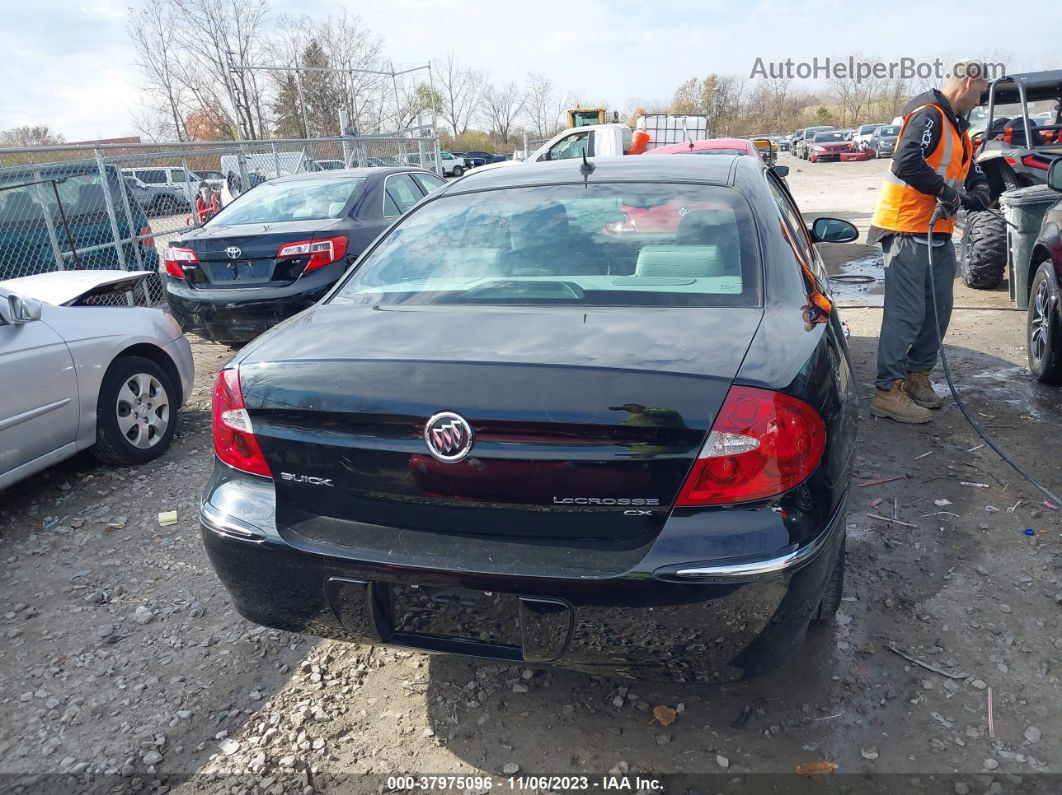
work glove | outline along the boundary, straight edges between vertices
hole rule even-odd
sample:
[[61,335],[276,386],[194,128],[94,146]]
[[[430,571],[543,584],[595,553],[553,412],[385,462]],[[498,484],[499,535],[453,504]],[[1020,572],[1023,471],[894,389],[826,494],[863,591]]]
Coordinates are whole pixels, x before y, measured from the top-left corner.
[[987,186],[979,186],[971,190],[963,190],[960,196],[960,200],[962,207],[968,210],[975,211],[984,210],[989,208],[991,204],[991,198]]
[[942,211],[940,217],[945,219],[954,217],[958,211],[961,205],[959,193],[949,185],[945,183],[938,194],[938,198]]

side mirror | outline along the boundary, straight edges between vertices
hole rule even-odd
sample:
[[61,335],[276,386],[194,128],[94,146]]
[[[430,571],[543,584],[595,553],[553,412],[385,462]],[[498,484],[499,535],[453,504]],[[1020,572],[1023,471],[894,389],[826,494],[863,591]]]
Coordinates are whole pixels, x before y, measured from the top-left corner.
[[787,177],[790,171],[789,166],[783,165],[776,165],[771,168],[772,172],[778,177],[781,178]]
[[1062,191],[1062,157],[1053,162],[1049,170],[1047,183],[1049,187],[1057,191]]
[[822,217],[815,220],[810,230],[812,239],[816,243],[820,242],[843,243],[855,241],[859,235],[858,231],[854,225],[844,220],[826,217]]
[[41,319],[41,303],[33,299],[23,298],[16,295],[8,295],[0,297],[0,319],[10,325],[20,325]]

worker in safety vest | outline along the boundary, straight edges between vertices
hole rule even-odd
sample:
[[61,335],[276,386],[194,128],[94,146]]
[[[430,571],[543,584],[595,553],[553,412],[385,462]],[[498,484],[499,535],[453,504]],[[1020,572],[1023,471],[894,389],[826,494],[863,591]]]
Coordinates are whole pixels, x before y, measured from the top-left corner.
[[[987,181],[981,169],[973,164],[973,148],[964,116],[978,104],[987,87],[985,66],[976,60],[957,63],[941,89],[928,91],[908,103],[891,166],[881,190],[867,241],[883,245],[885,272],[884,309],[878,347],[876,390],[870,406],[871,415],[908,423],[926,423],[932,418],[929,410],[942,407],[944,399],[934,391],[928,375],[936,363],[940,340],[945,334],[951,315],[956,264],[951,235],[958,208],[985,209],[990,202]],[[933,274],[929,278],[929,223],[939,201],[943,211],[933,230]],[[935,292],[940,318],[939,339],[934,320],[931,289]]]

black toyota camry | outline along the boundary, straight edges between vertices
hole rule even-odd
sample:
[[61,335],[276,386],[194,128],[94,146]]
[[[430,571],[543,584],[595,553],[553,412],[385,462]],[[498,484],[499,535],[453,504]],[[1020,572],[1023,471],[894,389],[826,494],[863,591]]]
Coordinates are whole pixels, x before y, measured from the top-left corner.
[[241,195],[201,227],[191,230],[170,242],[165,252],[165,293],[169,308],[185,330],[217,342],[243,343],[319,300],[362,252],[390,224],[430,192],[446,184],[442,178],[418,168],[363,168],[303,173],[270,180]]
[[213,565],[243,615],[263,625],[329,637],[651,679],[719,682],[766,671],[794,652],[812,620],[831,617],[842,595],[847,500],[859,409],[845,340],[813,243],[855,239],[854,226],[821,218],[808,230],[785,186],[758,157],[690,158],[630,157],[480,169],[434,193],[378,240],[323,301],[251,343],[217,377],[213,407],[216,465],[201,506],[203,537]]

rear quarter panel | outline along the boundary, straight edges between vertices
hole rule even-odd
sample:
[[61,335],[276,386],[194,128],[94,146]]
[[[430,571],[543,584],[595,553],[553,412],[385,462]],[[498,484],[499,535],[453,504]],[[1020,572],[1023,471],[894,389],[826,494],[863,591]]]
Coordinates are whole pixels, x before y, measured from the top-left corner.
[[738,187],[748,194],[760,232],[761,254],[764,265],[764,317],[736,378],[736,383],[778,390],[799,398],[813,406],[823,418],[827,434],[826,447],[820,467],[807,483],[812,498],[822,509],[832,511],[839,505],[847,488],[854,459],[859,411],[858,395],[849,353],[838,311],[835,307],[826,323],[808,323],[804,309],[807,295],[800,267],[791,248],[781,233],[777,208],[757,176],[749,177],[750,169],[741,169],[737,176]]

